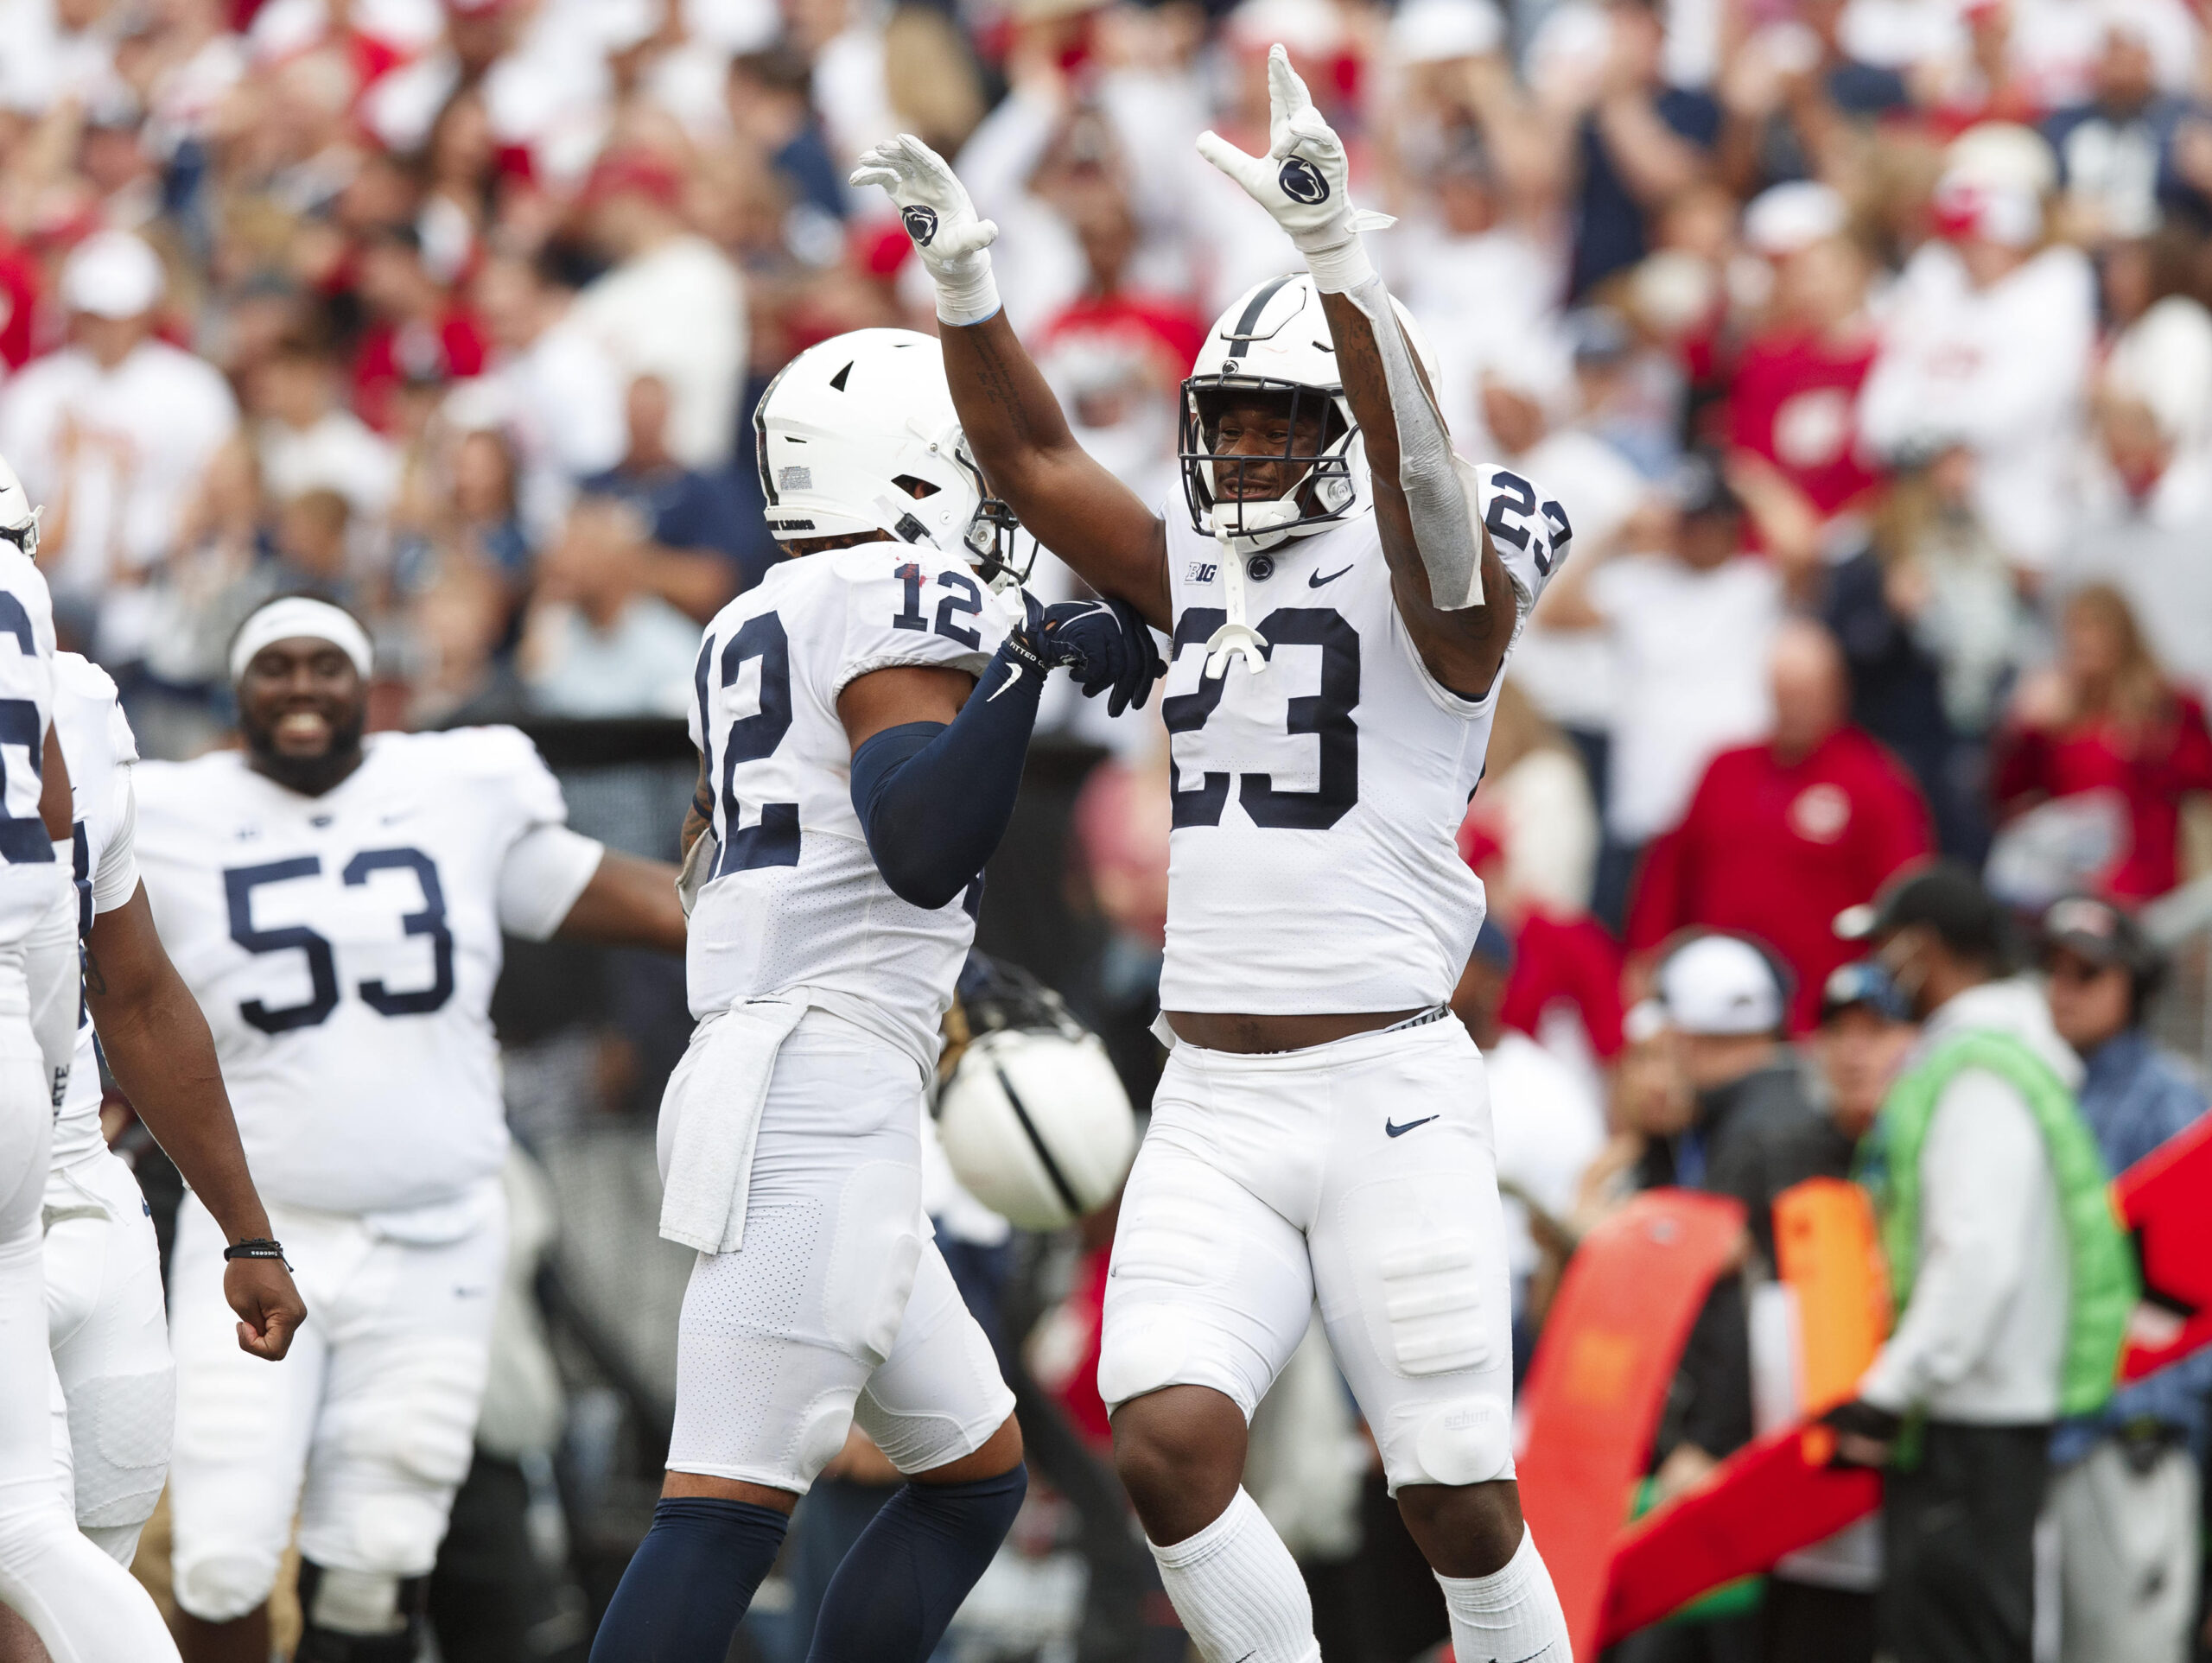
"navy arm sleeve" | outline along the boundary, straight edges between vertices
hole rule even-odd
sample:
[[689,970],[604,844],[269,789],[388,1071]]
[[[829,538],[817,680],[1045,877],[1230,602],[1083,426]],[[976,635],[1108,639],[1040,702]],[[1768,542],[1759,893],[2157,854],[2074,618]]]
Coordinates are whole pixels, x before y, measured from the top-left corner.
[[912,904],[934,911],[959,896],[995,850],[1011,817],[1044,682],[1037,672],[1020,673],[1002,649],[952,723],[915,722],[893,727],[872,736],[854,752],[851,772],[852,801],[876,866],[894,894]]

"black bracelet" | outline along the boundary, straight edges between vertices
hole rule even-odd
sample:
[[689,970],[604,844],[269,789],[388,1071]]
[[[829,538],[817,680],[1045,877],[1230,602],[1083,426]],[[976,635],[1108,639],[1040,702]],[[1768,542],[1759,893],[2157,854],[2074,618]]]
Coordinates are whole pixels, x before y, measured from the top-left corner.
[[289,1272],[292,1269],[279,1242],[267,1238],[247,1238],[226,1247],[222,1254],[226,1261],[245,1259],[276,1260]]

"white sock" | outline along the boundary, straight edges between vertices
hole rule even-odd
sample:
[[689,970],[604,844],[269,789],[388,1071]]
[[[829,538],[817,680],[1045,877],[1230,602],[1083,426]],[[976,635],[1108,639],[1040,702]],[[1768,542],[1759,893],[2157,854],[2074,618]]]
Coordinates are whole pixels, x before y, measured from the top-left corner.
[[1532,1536],[1525,1528],[1520,1545],[1506,1565],[1491,1576],[1471,1578],[1437,1577],[1447,1605],[1456,1663],[1572,1663],[1571,1647],[1560,1601]]
[[1319,1663],[1320,1653],[1313,1635],[1310,1596],[1293,1557],[1251,1497],[1240,1488],[1222,1516],[1192,1536],[1167,1548],[1149,1543],[1171,1601],[1205,1663]]

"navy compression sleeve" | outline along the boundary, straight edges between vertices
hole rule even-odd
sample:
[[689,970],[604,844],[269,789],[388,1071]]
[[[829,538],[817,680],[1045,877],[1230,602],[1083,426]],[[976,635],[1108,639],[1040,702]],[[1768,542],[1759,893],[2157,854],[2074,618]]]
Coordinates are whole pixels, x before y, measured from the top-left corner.
[[912,722],[874,734],[854,752],[851,774],[852,800],[876,865],[893,892],[914,905],[934,910],[951,901],[974,879],[995,849],[1010,819],[1042,688],[1042,677],[1032,668],[1007,685],[1017,667],[1002,649],[952,723]]

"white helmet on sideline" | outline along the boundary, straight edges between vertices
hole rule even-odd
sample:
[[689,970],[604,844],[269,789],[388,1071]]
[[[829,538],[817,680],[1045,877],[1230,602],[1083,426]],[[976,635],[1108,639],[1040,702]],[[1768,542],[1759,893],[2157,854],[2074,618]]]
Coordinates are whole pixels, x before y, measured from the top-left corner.
[[798,355],[772,380],[754,411],[756,459],[769,529],[781,541],[877,533],[966,557],[994,578],[1008,569],[1001,540],[1014,526],[1011,513],[988,494],[962,433],[946,381],[939,344],[926,335],[902,329],[868,328],[834,337]]
[[982,1034],[967,1044],[937,1098],[937,1128],[945,1155],[961,1184],[984,1205],[1024,1230],[1049,1230],[1063,1227],[1110,1201],[1126,1175],[1135,1153],[1138,1133],[1128,1099],[1101,1042],[1091,1034],[1008,1027]]
[[39,521],[42,509],[33,506],[20,479],[4,457],[0,457],[0,540],[10,543],[29,557],[35,557],[39,546]]
[[[1358,426],[1344,393],[1328,323],[1312,275],[1303,271],[1267,280],[1242,295],[1214,323],[1183,386],[1179,452],[1186,500],[1194,528],[1206,536],[1226,536],[1236,554],[1247,555],[1325,530],[1355,512],[1363,498],[1349,459]],[[1216,447],[1218,416],[1238,397],[1273,396],[1287,399],[1291,433],[1280,460],[1305,465],[1292,488],[1278,498],[1243,500],[1221,489],[1221,475],[1245,465],[1276,458],[1235,454]],[[1433,391],[1440,376],[1434,354],[1408,313],[1393,299],[1395,313]],[[1319,414],[1318,437],[1300,448],[1298,429],[1301,419]]]

